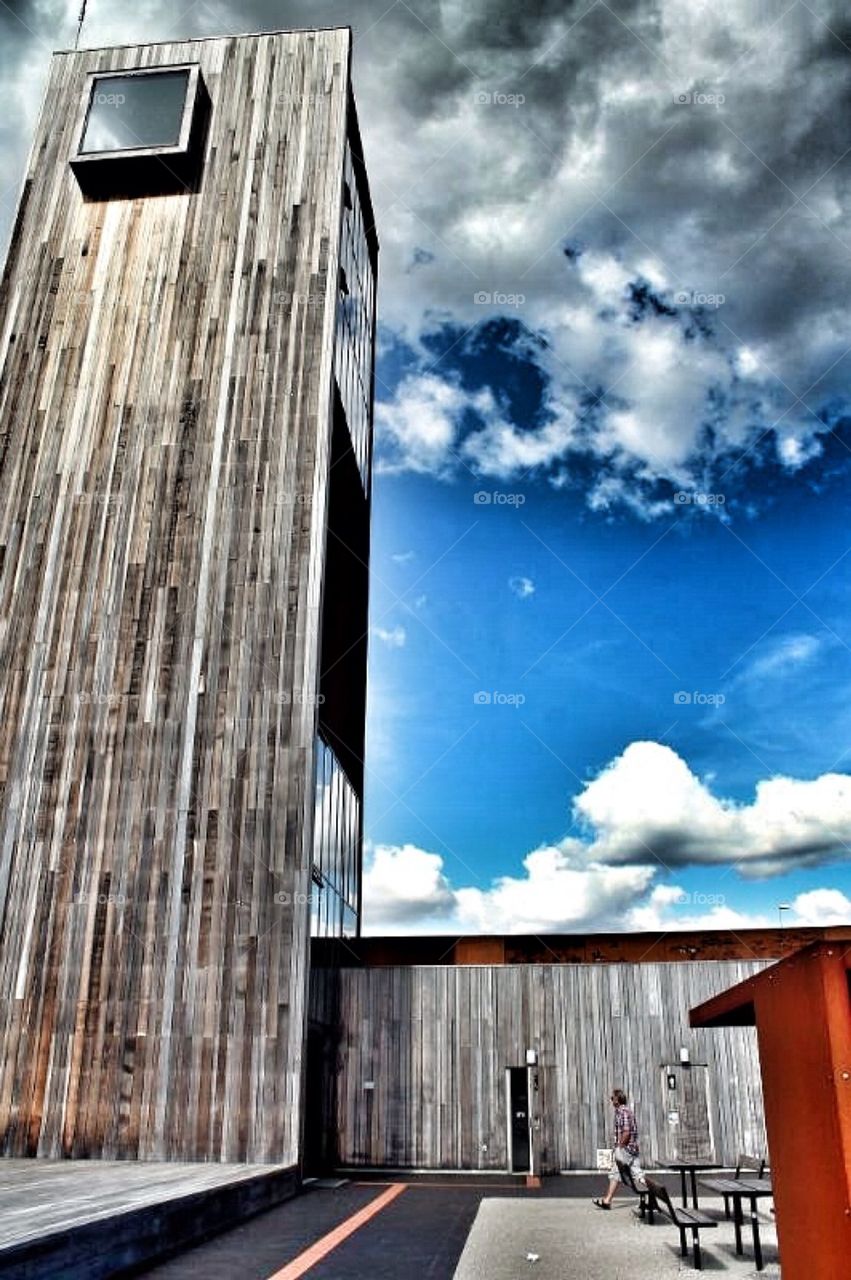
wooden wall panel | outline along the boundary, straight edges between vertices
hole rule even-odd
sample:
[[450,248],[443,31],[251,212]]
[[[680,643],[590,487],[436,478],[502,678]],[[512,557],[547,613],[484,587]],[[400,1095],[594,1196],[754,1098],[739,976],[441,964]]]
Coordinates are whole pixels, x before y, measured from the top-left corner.
[[[334,29],[56,54],[0,295],[0,1152],[22,1154],[294,1162],[299,1155],[307,969],[313,753],[317,672],[342,169],[349,77],[350,33]],[[198,193],[88,203],[67,166],[86,75],[91,71],[199,61],[213,103],[202,182]]]
[[636,1106],[645,1160],[663,1162],[668,1149],[666,1108],[661,1086],[661,1066],[678,1062],[681,1045],[689,1048],[693,1062],[708,1063],[712,1121],[717,1159],[733,1164],[739,1150],[766,1151],[759,1064],[753,1028],[690,1031],[688,1009],[764,967],[758,960],[617,965],[408,966],[348,969],[314,968],[311,981],[311,1017],[337,1035],[335,1113],[326,1117],[326,1129],[339,1135],[338,1164],[393,1167],[506,1169],[507,1161],[505,1068],[524,1065],[526,1048],[538,1050],[540,1128],[535,1153],[543,1171],[594,1167],[597,1148],[612,1147],[610,1089],[624,1087]]

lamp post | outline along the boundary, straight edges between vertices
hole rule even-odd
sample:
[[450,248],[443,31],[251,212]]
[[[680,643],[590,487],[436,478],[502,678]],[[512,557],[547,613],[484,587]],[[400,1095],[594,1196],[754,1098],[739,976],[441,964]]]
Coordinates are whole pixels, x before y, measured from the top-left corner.
[[786,903],[782,903],[777,905],[779,920],[779,924],[782,929],[784,926],[784,918],[783,913],[790,910],[791,908],[790,904]]

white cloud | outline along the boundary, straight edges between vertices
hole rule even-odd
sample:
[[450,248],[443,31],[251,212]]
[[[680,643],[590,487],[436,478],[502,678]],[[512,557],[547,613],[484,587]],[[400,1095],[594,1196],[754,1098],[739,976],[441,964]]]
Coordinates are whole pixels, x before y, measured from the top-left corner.
[[654,858],[667,867],[734,863],[743,875],[774,875],[799,867],[818,865],[847,853],[851,844],[851,776],[829,773],[810,781],[780,776],[758,782],[752,803],[740,804],[715,796],[670,747],[650,741],[633,742],[578,795],[574,811],[591,832],[588,855],[608,864],[642,864]]
[[[763,913],[739,911],[727,905],[724,892],[689,892],[675,885],[661,884],[654,887],[643,904],[637,907],[630,913],[629,924],[631,928],[644,931],[722,929],[741,929],[777,925],[776,914],[773,920]],[[802,923],[796,918],[792,923]]]
[[823,453],[823,445],[811,430],[803,429],[799,426],[788,430],[778,430],[776,447],[779,459],[789,471],[798,471],[807,463]]
[[508,480],[515,478],[521,479],[534,470],[549,467],[566,457],[576,437],[575,430],[579,415],[578,401],[575,394],[566,394],[561,405],[553,411],[545,424],[534,430],[521,430],[500,413],[493,411],[493,395],[488,391],[488,400],[481,406],[486,412],[486,425],[466,435],[461,450],[462,459],[469,461],[476,473]]
[[[410,179],[415,213],[406,221],[395,208],[385,264],[384,320],[416,344],[447,317],[462,331],[482,318],[473,298],[476,289],[524,299],[501,308],[546,343],[524,347],[547,381],[544,411],[532,425],[501,411],[452,448],[484,473],[509,480],[538,467],[556,478],[573,453],[586,452],[599,462],[588,495],[599,509],[626,502],[652,516],[668,510],[653,489],[659,479],[694,487],[711,463],[743,453],[765,431],[781,466],[795,471],[817,454],[825,427],[810,411],[843,394],[847,308],[834,231],[848,215],[840,164],[845,144],[834,122],[850,73],[838,70],[837,4],[816,0],[814,14],[797,7],[770,26],[745,2],[725,4],[723,28],[712,7],[653,1],[628,8],[629,31],[602,8],[581,16],[571,5],[556,18],[548,5],[513,26],[511,43],[495,38],[501,27],[490,6],[471,4],[457,21],[446,5],[433,15],[452,55],[429,48],[419,66],[412,46],[397,71],[414,77],[402,119],[378,121],[380,167],[395,192]],[[475,84],[464,65],[509,89],[523,70],[526,102],[515,111],[473,106]],[[410,260],[410,235],[428,239],[433,261],[419,274],[417,292],[399,272],[400,289],[387,284],[395,256]],[[673,106],[672,90],[719,87],[727,95],[723,109]],[[780,173],[819,216],[802,207],[778,219],[774,173]],[[664,305],[634,321],[629,285],[648,280]],[[394,97],[394,81],[364,88],[378,115]],[[573,234],[586,245],[572,268],[561,255],[566,236]],[[778,79],[798,87],[794,112],[769,86]],[[472,163],[457,164],[459,136]],[[786,387],[811,390],[800,405]],[[554,33],[578,20],[566,40]],[[731,66],[738,68],[734,85],[724,82]],[[445,479],[448,461],[444,454],[437,469]]]
[[391,558],[396,564],[405,564],[411,562],[415,557],[415,553],[410,550],[399,553],[392,553]]
[[[776,924],[776,914],[741,911],[727,901],[733,877],[716,878],[706,892],[688,891],[661,878],[689,865],[725,866],[747,877],[764,877],[824,863],[846,852],[845,842],[851,843],[851,777],[829,773],[811,781],[777,777],[760,783],[750,805],[716,797],[673,750],[655,742],[635,742],[584,788],[574,802],[574,814],[585,833],[534,850],[522,858],[522,870],[481,885],[449,882],[442,856],[409,846],[383,846],[367,861],[364,898],[367,930],[423,932],[536,932],[598,929],[737,928]],[[851,923],[851,903],[840,890],[821,888],[797,895],[786,923],[812,924]]]
[[417,924],[430,919],[438,920],[449,915],[454,907],[454,894],[443,871],[443,858],[406,843],[402,846],[378,846],[370,853],[364,870],[363,891],[366,917],[371,928],[380,929],[384,925],[403,932],[406,924],[413,924],[418,932]]
[[605,921],[616,927],[648,887],[654,875],[652,866],[611,868],[596,864],[576,865],[573,848],[568,845],[535,850],[523,859],[524,875],[501,877],[486,889],[467,887],[456,890],[457,916],[465,932],[525,932],[568,931],[584,927],[588,921]]
[[[635,909],[630,915],[630,927],[646,930],[671,930],[734,929],[777,927],[780,919],[776,908],[766,911],[740,911],[728,906],[724,892],[689,892],[671,884],[654,886],[645,904]],[[825,927],[835,925],[851,925],[851,900],[838,889],[818,888],[797,894],[788,905],[783,924],[794,927]]]
[[[748,911],[729,906],[723,883],[708,891],[688,891],[672,883],[657,883],[658,867],[609,868],[599,864],[575,865],[575,848],[544,847],[524,857],[522,874],[497,878],[487,886],[454,885],[446,874],[443,856],[410,845],[378,847],[367,860],[364,878],[364,928],[366,933],[426,934],[543,933],[619,930],[628,931],[656,931],[765,928],[778,926],[777,910]],[[784,920],[785,926],[851,925],[851,899],[837,889],[819,888],[796,895]]]
[[523,859],[523,874],[499,878],[487,887],[453,886],[445,874],[443,857],[409,845],[399,847],[379,846],[367,860],[364,875],[364,925],[366,932],[439,933],[525,932],[566,931],[584,927],[588,921],[605,919],[614,925],[648,887],[654,873],[652,868],[614,868],[574,865],[570,851],[553,847],[538,849]]
[[793,901],[791,915],[793,923],[816,926],[840,924],[851,924],[851,900],[838,889],[820,888],[799,894]]
[[741,678],[747,680],[763,680],[771,678],[782,678],[791,671],[810,662],[820,654],[824,646],[824,639],[819,636],[804,633],[785,636],[761,649],[749,664]]
[[390,648],[403,648],[406,644],[407,638],[407,634],[405,630],[401,625],[397,625],[391,629],[384,628],[376,625],[371,628],[371,633],[379,640]]
[[457,465],[457,447],[462,417],[467,411],[487,407],[488,397],[470,395],[458,386],[433,374],[426,373],[407,377],[400,383],[392,400],[379,402],[376,406],[376,430],[379,443],[383,451],[377,462],[378,469],[387,472],[406,470],[449,476]]
[[509,579],[509,586],[512,592],[521,600],[527,599],[535,594],[535,585],[532,579],[524,576],[516,576]]

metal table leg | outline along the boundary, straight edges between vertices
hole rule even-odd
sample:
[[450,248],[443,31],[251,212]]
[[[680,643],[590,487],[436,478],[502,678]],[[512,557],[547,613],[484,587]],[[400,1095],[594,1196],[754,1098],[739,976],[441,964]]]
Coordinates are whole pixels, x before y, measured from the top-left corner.
[[756,1269],[760,1271],[763,1270],[763,1262],[756,1197],[751,1197],[751,1221]]

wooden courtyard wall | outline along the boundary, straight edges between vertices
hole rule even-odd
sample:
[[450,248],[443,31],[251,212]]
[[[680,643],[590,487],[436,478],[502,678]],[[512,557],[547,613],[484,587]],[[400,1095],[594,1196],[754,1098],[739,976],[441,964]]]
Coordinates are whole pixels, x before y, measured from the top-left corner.
[[[349,31],[333,29],[86,51],[54,56],[0,297],[0,1153],[293,1162],[298,1159],[308,970],[308,915],[318,654],[339,237],[350,52]],[[87,72],[198,61],[212,101],[201,190],[139,199],[84,201],[69,165]]]
[[645,1160],[663,1164],[668,1148],[668,1121],[662,1088],[662,1066],[679,1062],[681,1046],[689,1049],[692,1062],[708,1064],[711,1117],[716,1159],[734,1165],[738,1151],[766,1152],[761,1083],[754,1029],[689,1030],[688,1009],[764,967],[758,962],[687,962],[625,965],[514,965],[315,968],[311,980],[311,1020],[314,1028],[324,1027],[333,1073],[325,1088],[326,1134],[336,1134],[336,1151],[325,1151],[337,1164],[435,1169],[504,1169],[508,1166],[506,1068],[524,1065],[527,1048],[537,1049],[541,1127],[536,1138],[536,1158],[542,1172],[595,1167],[597,1149],[612,1148],[610,1089],[623,1086],[636,1106]]

